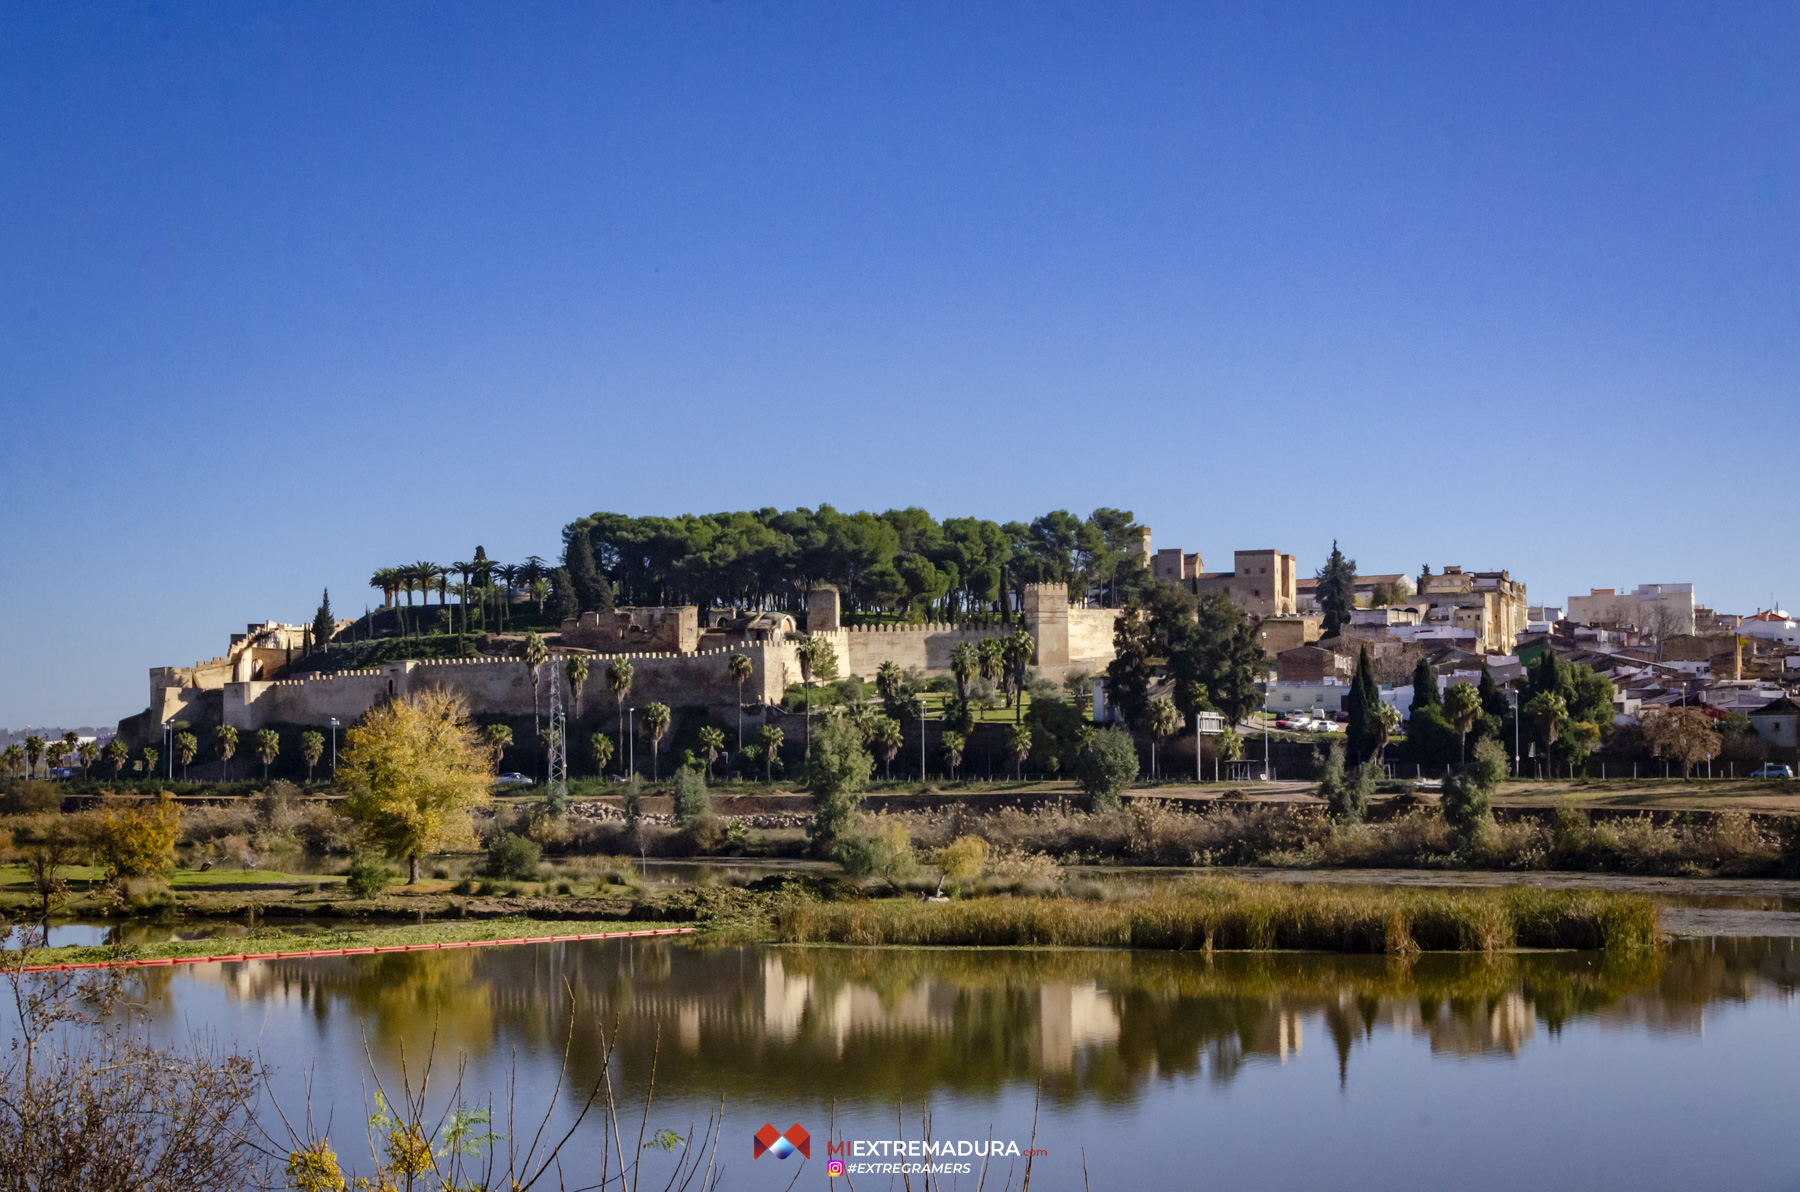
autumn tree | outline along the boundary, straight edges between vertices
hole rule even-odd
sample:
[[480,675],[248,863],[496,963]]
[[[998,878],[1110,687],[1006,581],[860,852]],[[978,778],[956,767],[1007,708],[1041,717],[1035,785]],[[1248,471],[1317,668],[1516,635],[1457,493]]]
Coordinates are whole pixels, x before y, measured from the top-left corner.
[[346,747],[339,765],[338,784],[348,795],[343,808],[370,841],[409,865],[409,884],[417,883],[420,856],[449,847],[475,845],[470,810],[489,801],[493,767],[492,755],[468,718],[468,706],[461,696],[438,689],[429,689],[414,696],[386,701],[371,709],[346,735]]
[[1684,779],[1690,777],[1693,766],[1717,754],[1722,744],[1720,736],[1714,729],[1711,716],[1702,708],[1672,706],[1653,709],[1643,717],[1643,735],[1654,756],[1674,760],[1682,765]]

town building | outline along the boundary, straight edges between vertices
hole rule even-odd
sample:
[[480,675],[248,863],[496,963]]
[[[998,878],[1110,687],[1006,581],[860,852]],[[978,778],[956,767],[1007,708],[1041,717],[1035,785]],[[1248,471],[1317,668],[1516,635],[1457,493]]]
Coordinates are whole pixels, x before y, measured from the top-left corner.
[[1664,584],[1642,584],[1630,592],[1611,588],[1591,589],[1589,595],[1569,597],[1567,615],[1570,621],[1581,624],[1619,628],[1632,628],[1661,637],[1679,633],[1690,634],[1695,633],[1696,607],[1692,583],[1668,583]]
[[1507,571],[1468,572],[1452,564],[1438,574],[1422,574],[1415,602],[1427,605],[1423,627],[1443,626],[1473,632],[1477,651],[1495,654],[1511,654],[1516,648],[1519,635],[1526,630],[1528,608],[1525,583],[1512,580]]

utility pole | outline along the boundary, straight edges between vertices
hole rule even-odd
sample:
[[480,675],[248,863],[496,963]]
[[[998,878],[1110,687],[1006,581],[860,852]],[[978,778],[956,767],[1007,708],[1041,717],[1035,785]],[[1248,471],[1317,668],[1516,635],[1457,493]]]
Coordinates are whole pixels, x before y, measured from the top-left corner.
[[553,807],[559,798],[567,798],[567,759],[566,722],[561,699],[561,668],[551,667],[552,686],[549,725],[550,747],[548,761],[547,798]]
[[627,736],[628,742],[629,772],[635,776],[635,742],[634,719],[635,707],[627,709],[628,715]]
[[341,722],[333,716],[330,720],[331,736],[331,764],[333,780],[335,781],[335,776],[337,763],[336,746],[336,734]]

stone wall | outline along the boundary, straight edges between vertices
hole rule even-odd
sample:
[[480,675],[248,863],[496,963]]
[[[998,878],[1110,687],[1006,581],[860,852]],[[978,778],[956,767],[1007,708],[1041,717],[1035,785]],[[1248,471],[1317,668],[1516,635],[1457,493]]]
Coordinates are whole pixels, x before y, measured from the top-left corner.
[[1069,611],[1068,632],[1068,653],[1071,666],[1092,671],[1102,668],[1114,658],[1114,633],[1120,610],[1103,608],[1081,608],[1071,607]]

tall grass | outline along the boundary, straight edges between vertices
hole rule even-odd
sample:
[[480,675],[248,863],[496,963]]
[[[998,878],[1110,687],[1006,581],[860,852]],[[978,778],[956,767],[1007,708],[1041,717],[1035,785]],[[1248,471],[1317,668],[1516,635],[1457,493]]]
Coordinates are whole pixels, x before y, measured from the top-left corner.
[[980,898],[944,904],[904,900],[824,902],[802,895],[786,896],[774,909],[775,936],[782,942],[869,945],[1092,947],[1192,950],[1306,950],[1403,955],[1424,951],[1496,952],[1516,948],[1651,948],[1658,940],[1658,905],[1646,896],[1528,889],[1466,891],[1347,889],[1253,883],[1215,877],[1108,903],[1058,898]]

